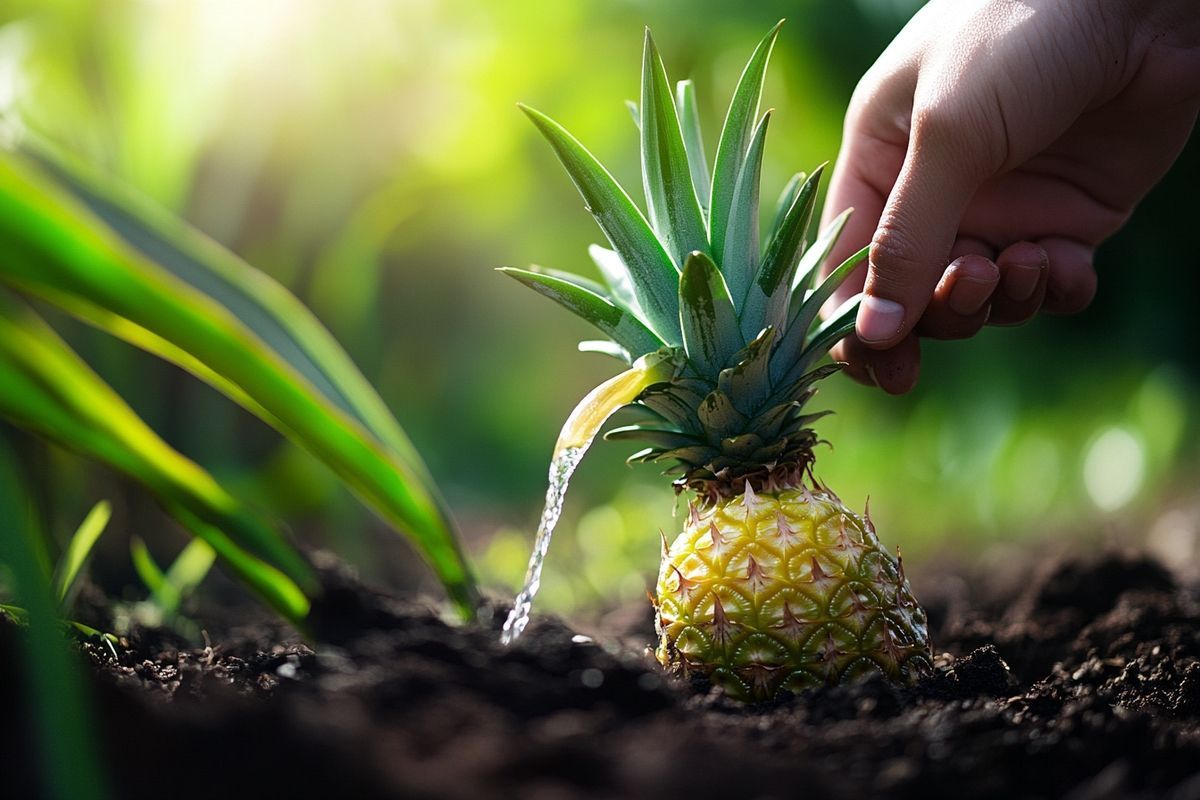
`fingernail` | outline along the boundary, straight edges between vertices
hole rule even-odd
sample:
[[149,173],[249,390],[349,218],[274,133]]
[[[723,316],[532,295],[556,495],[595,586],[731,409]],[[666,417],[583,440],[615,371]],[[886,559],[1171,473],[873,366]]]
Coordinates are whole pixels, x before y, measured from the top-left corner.
[[872,295],[865,295],[862,300],[856,323],[856,332],[859,339],[865,342],[878,342],[890,339],[896,335],[903,325],[905,313],[903,306],[894,301]]
[[874,387],[879,387],[879,382],[875,370],[874,365],[869,362],[864,365],[868,377],[870,381],[870,385]]
[[951,288],[948,300],[948,305],[955,313],[965,316],[975,315],[984,305],[991,295],[993,286],[992,282],[982,282],[970,277],[958,277]]
[[1031,298],[1037,286],[1040,275],[1040,268],[1036,266],[1022,265],[1010,265],[1005,275],[1002,288],[1005,295],[1010,299],[1016,302],[1022,302]]

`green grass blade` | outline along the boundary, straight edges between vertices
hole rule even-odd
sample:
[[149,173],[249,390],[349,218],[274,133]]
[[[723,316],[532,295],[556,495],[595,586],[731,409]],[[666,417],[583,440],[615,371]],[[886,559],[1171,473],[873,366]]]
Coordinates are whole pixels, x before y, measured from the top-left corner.
[[726,366],[732,355],[744,347],[745,343],[737,333],[737,322],[732,300],[722,275],[710,258],[702,253],[693,253],[687,258],[680,283],[681,322],[685,349],[688,357],[702,374],[714,374]]
[[779,21],[758,44],[742,74],[728,110],[718,145],[713,172],[709,223],[712,252],[722,254],[735,188],[745,160],[754,124],[757,119],[764,78],[771,51],[783,22]]
[[603,296],[595,293],[577,283],[552,274],[514,268],[500,268],[498,270],[560,304],[578,316],[595,326],[636,357],[657,350],[663,346],[663,342],[630,313],[622,309]]
[[188,543],[165,572],[159,566],[142,540],[134,536],[130,543],[131,558],[140,578],[150,591],[152,601],[165,617],[172,617],[178,613],[183,601],[201,584],[210,571],[216,558],[216,551],[202,539],[194,539]]
[[183,549],[167,569],[166,578],[169,585],[173,586],[181,600],[191,595],[201,584],[210,572],[216,559],[216,552],[203,539],[193,539]]
[[0,557],[13,573],[15,593],[23,608],[28,626],[24,641],[27,708],[31,718],[36,745],[30,748],[37,755],[43,780],[42,793],[45,797],[98,800],[108,797],[107,778],[95,744],[98,740],[93,722],[93,708],[77,663],[67,646],[58,615],[58,604],[32,546],[34,536],[21,476],[4,442],[0,440],[0,520],[4,520],[0,536]]
[[676,83],[676,108],[683,134],[683,138],[695,192],[703,215],[707,218],[711,192],[711,175],[704,146],[694,85],[691,80],[683,80]]
[[761,316],[761,325],[773,325],[782,330],[789,307],[791,281],[805,250],[807,233],[814,213],[819,185],[824,165],[815,170],[803,183],[777,232],[768,245],[754,281],[753,295],[756,299],[755,306]]
[[153,557],[145,543],[140,537],[134,536],[130,540],[130,557],[136,573],[148,590],[156,606],[167,616],[179,607],[181,599],[173,593],[173,587],[168,586],[166,575]]
[[675,263],[682,264],[692,251],[708,252],[709,245],[705,222],[693,183],[690,158],[685,146],[674,99],[660,55],[647,28],[644,46],[641,94],[641,158],[643,181],[650,221]]
[[757,271],[760,258],[759,241],[759,209],[761,168],[766,136],[771,114],[767,112],[756,128],[747,157],[743,164],[732,200],[720,266],[743,322],[742,331],[747,339],[753,338],[762,327],[760,313],[745,310],[753,278]]
[[300,621],[307,613],[309,604],[299,586],[315,591],[317,583],[306,561],[273,530],[226,492],[207,472],[168,446],[39,319],[8,306],[0,314],[0,416],[132,476],[153,490],[171,513],[197,535],[209,541],[233,571],[270,604],[293,621]]
[[177,363],[223,390],[330,466],[361,498],[395,528],[409,534],[464,614],[470,614],[476,599],[473,577],[459,547],[450,516],[424,464],[380,399],[328,333],[288,291],[193,231],[128,199],[104,194],[55,165],[9,154],[0,158],[0,240],[8,257],[0,267],[0,280],[23,292],[37,296]]
[[614,249],[635,279],[635,292],[651,331],[664,342],[675,345],[682,343],[678,325],[678,269],[644,217],[624,191],[591,153],[560,125],[540,112],[525,106],[520,107],[549,142]]
[[91,510],[72,536],[60,561],[53,582],[54,592],[60,604],[64,604],[86,560],[110,521],[112,512],[111,504],[106,501],[100,501]]

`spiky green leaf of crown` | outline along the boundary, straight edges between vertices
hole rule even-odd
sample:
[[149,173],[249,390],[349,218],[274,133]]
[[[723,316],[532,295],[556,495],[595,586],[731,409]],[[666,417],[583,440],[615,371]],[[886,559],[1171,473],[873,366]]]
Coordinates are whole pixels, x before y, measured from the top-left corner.
[[760,173],[770,111],[759,114],[764,75],[782,21],[757,45],[734,92],[719,141],[712,174],[708,170],[691,81],[681,81],[673,94],[655,44],[646,31],[640,103],[631,105],[640,130],[643,185],[648,213],[644,215],[601,163],[557,122],[526,106],[521,107],[549,141],[612,246],[589,249],[606,285],[555,270],[506,268],[501,270],[559,303],[600,329],[612,343],[584,342],[580,348],[608,353],[628,362],[666,347],[680,365],[672,379],[649,387],[636,402],[653,416],[651,422],[610,430],[609,439],[640,439],[650,444],[630,460],[672,462],[677,485],[713,499],[741,492],[748,481],[755,489],[797,484],[810,468],[817,439],[810,425],[823,414],[804,412],[818,381],[838,370],[839,365],[816,366],[834,344],[853,330],[858,295],[822,322],[817,312],[868,254],[864,247],[818,283],[816,278],[847,220],[847,209],[809,246],[807,236],[814,213],[822,168],[807,176],[798,173],[784,188],[764,247],[759,237]]

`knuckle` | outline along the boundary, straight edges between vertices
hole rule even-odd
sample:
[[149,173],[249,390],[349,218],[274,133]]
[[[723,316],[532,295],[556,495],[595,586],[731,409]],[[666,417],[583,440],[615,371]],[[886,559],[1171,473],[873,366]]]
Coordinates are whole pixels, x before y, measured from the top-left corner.
[[999,168],[1006,158],[1003,137],[1004,126],[997,116],[997,111],[986,101],[971,97],[953,99],[939,98],[917,105],[913,108],[911,142],[913,149],[927,157],[955,160],[961,170],[970,172],[973,179],[981,179]]
[[958,113],[952,106],[944,101],[938,101],[914,107],[912,118],[912,135],[915,143],[939,143],[953,139],[956,131],[961,129]]

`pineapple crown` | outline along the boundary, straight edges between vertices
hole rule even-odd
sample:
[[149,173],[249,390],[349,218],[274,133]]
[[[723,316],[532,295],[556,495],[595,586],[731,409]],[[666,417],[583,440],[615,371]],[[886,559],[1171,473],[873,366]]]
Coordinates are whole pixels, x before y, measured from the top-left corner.
[[809,425],[827,412],[804,413],[818,381],[841,368],[838,364],[817,365],[831,347],[853,329],[859,296],[850,299],[823,321],[817,312],[867,255],[865,247],[820,281],[815,280],[851,213],[845,210],[810,245],[807,240],[823,165],[810,175],[796,174],[782,190],[764,248],[759,241],[759,188],[765,137],[772,111],[758,114],[765,72],[782,20],[757,46],[743,72],[728,109],[711,174],[703,145],[692,81],[679,81],[673,94],[661,59],[648,29],[645,36],[640,104],[630,104],[640,131],[645,216],[597,159],[560,125],[535,109],[520,106],[550,143],[612,247],[592,246],[589,251],[606,285],[555,269],[501,269],[599,328],[609,339],[580,343],[580,349],[606,353],[629,363],[647,355],[672,366],[671,375],[640,390],[634,404],[648,413],[649,421],[609,431],[607,439],[645,439],[650,445],[629,460],[671,462],[677,490],[690,489],[710,500],[739,494],[747,484],[761,491],[799,484],[811,471],[816,435]]

